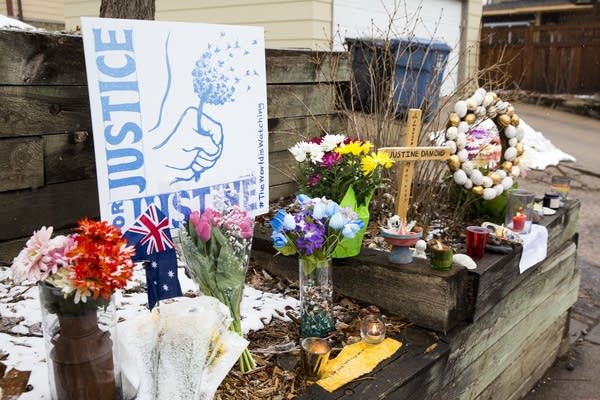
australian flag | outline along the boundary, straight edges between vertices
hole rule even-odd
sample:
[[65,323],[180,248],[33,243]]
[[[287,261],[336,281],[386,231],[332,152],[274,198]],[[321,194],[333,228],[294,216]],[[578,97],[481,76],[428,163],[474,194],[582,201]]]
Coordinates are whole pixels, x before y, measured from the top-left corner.
[[148,293],[148,306],[151,311],[158,300],[182,296],[182,292],[177,275],[177,259],[173,241],[170,234],[168,218],[152,203],[147,209],[123,235],[131,246],[135,246],[136,253],[133,261],[142,261],[145,267]]

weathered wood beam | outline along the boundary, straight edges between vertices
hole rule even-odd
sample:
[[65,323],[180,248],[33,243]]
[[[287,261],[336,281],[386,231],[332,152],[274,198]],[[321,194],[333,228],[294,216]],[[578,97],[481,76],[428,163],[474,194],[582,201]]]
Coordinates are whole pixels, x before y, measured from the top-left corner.
[[44,169],[41,137],[30,137],[28,138],[14,138],[0,139],[0,192],[5,191],[28,188],[36,188],[42,186],[44,182]]

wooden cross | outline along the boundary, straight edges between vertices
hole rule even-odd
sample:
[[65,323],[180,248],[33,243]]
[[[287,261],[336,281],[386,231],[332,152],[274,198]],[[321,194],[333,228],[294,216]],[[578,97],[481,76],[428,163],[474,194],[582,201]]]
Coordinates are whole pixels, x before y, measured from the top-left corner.
[[414,171],[414,167],[415,161],[424,160],[447,160],[451,156],[449,147],[417,147],[419,135],[421,128],[421,119],[422,111],[419,109],[409,109],[407,119],[407,128],[404,141],[404,147],[388,147],[380,148],[379,150],[388,154],[392,159],[400,162],[401,164],[398,176],[398,193],[396,199],[396,214],[406,223],[409,202]]

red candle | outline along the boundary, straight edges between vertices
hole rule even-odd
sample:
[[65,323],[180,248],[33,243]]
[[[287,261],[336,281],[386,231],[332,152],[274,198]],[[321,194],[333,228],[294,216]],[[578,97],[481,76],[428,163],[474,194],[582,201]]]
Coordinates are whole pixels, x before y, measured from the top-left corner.
[[525,226],[526,218],[527,220],[526,215],[519,212],[517,212],[515,216],[514,215],[512,219],[513,225],[513,229],[515,232],[519,232],[523,230]]

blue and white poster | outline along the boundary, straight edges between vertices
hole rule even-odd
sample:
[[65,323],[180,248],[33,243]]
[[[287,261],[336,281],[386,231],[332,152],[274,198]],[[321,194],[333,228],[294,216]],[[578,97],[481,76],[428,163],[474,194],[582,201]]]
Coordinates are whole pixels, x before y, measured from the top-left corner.
[[268,211],[268,154],[264,33],[261,27],[234,26],[94,18],[82,18],[81,22],[93,128],[101,217],[119,227],[129,227],[153,203],[168,216],[171,227],[175,228],[189,211],[237,203],[257,215]]

